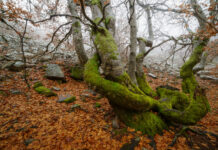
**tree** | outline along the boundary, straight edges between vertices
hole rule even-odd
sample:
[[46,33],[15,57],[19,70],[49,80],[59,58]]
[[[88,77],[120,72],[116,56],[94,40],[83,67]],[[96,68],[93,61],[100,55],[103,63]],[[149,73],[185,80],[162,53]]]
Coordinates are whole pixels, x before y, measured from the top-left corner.
[[[163,42],[153,47],[153,35],[151,19],[151,10],[168,11],[179,13],[185,13],[189,15],[190,11],[182,9],[183,10],[157,8],[149,5],[145,5],[147,16],[149,35],[149,39],[140,38],[136,39],[136,31],[137,33],[135,12],[134,8],[135,0],[129,0],[130,18],[129,22],[131,29],[131,50],[128,73],[126,72],[121,60],[116,43],[114,39],[115,32],[114,17],[109,13],[111,8],[109,1],[101,0],[83,1],[85,0],[68,0],[68,4],[71,14],[52,14],[49,18],[44,20],[45,21],[52,19],[54,17],[67,17],[71,18],[71,22],[61,25],[56,31],[64,25],[73,24],[67,35],[73,33],[74,38],[74,42],[78,42],[77,49],[80,60],[82,64],[85,64],[84,75],[84,80],[95,88],[98,92],[107,97],[116,114],[126,125],[141,131],[146,134],[153,136],[157,133],[161,133],[163,129],[167,129],[170,124],[192,125],[197,123],[201,118],[205,116],[210,109],[204,90],[199,86],[195,78],[193,70],[194,66],[199,62],[203,51],[208,42],[208,40],[212,34],[203,34],[208,27],[214,28],[213,22],[208,22],[208,19],[198,4],[196,0],[190,0],[190,8],[199,22],[199,32],[194,35],[194,49],[189,59],[184,64],[181,69],[180,73],[182,80],[182,92],[172,89],[168,89],[163,86],[159,87],[155,90],[151,88],[146,80],[142,64],[144,57],[153,49],[163,43]],[[87,58],[84,53],[82,41],[81,27],[79,21],[83,23],[91,28],[91,36],[96,49],[96,53],[92,58],[87,61]],[[76,4],[80,5],[82,13],[86,20],[86,22],[80,18],[75,10]],[[93,15],[91,19],[86,13],[85,6],[91,6]],[[139,44],[140,52],[136,58],[136,49],[137,39]],[[100,64],[104,72],[104,76],[100,75],[99,70]],[[216,28],[211,31],[214,35]],[[146,52],[145,48],[147,47],[151,47]],[[176,41],[180,39],[170,38]],[[141,3],[137,0],[139,4]]]
[[[195,65],[200,61],[200,57],[204,47],[207,43],[207,39],[196,38],[197,44],[190,58],[183,66],[180,73],[183,80],[182,87],[183,92],[176,91],[160,87],[156,91],[152,91],[152,93],[148,94],[149,86],[145,79],[141,80],[138,80],[138,85],[147,85],[145,86],[138,86],[133,82],[129,76],[119,64],[120,62],[119,55],[116,44],[111,34],[107,28],[100,26],[100,23],[96,23],[89,18],[85,13],[83,0],[80,0],[81,8],[86,19],[90,21],[95,45],[97,49],[97,53],[89,60],[85,66],[84,77],[85,81],[92,85],[99,92],[108,98],[109,101],[115,112],[125,124],[142,132],[152,136],[157,133],[161,133],[163,129],[166,129],[169,124],[173,124],[192,125],[197,123],[210,109],[204,90],[200,88],[195,78],[192,70]],[[106,66],[102,69],[107,73],[105,77],[100,76],[98,69],[101,62]],[[102,3],[99,1],[94,1],[99,5]],[[157,94],[159,100],[155,99]]]

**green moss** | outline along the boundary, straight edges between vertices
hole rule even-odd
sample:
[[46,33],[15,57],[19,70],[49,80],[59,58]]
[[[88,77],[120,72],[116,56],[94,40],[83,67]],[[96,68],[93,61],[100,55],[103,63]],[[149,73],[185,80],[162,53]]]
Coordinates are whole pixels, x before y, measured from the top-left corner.
[[0,91],[0,95],[4,96],[8,96],[7,95],[4,91]]
[[181,78],[183,79],[182,84],[182,88],[185,93],[188,93],[192,95],[190,96],[193,96],[196,86],[198,85],[193,73],[193,71],[192,71],[194,66],[200,61],[203,50],[203,48],[205,44],[204,42],[200,44],[194,49],[194,50],[192,54],[188,60],[182,67],[180,73]]
[[167,129],[167,126],[162,119],[158,116],[151,112],[136,112],[123,109],[122,109],[118,107],[113,107],[116,114],[117,114],[121,121],[122,121],[128,126],[137,130],[137,131],[141,131],[143,134],[147,134],[151,136],[155,136],[153,135],[158,134],[162,133],[163,129]]
[[112,18],[111,16],[107,17],[106,18],[104,21],[106,28],[110,22]]
[[75,28],[81,27],[80,23],[81,22],[77,21],[71,25],[75,27],[77,27]]
[[136,94],[132,92],[126,87],[116,82],[110,81],[105,79],[101,77],[98,71],[98,56],[96,55],[91,59],[89,60],[85,66],[84,77],[86,82],[97,88],[95,89],[99,90],[97,91],[108,98],[110,102],[117,105],[127,109],[140,111],[141,110],[149,110],[154,107],[159,103],[155,100],[148,96],[144,95]]
[[36,88],[39,87],[44,85],[40,82],[36,82],[33,87],[34,88]]
[[158,89],[158,93],[160,93],[161,97],[165,97],[165,99],[159,106],[159,112],[163,115],[165,119],[178,123],[186,125],[192,125],[197,123],[201,118],[205,116],[210,109],[209,106],[206,96],[201,92],[195,90],[195,94],[194,98],[190,97],[183,93],[179,93],[178,91],[173,91],[165,89]]
[[49,89],[43,86],[39,86],[35,88],[34,88],[36,92],[39,92],[37,93],[42,94],[48,97],[52,96],[56,96],[57,94],[53,92]]
[[76,99],[76,97],[74,96],[72,96],[67,98],[64,100],[60,102],[62,103],[71,103],[75,101]]
[[101,104],[97,102],[95,103],[95,107],[100,108],[101,106]]
[[98,17],[93,20],[97,25],[100,21],[101,19],[101,18]]
[[147,42],[146,39],[145,39],[141,37],[137,38],[138,41],[140,41],[140,40],[144,42],[145,44]]
[[98,51],[104,55],[106,54],[108,55],[110,59],[117,59],[117,55],[119,55],[117,48],[117,46],[115,42],[113,37],[107,29],[103,28],[99,29],[95,34],[95,38],[94,43],[95,44]]
[[184,93],[178,92],[180,91],[175,91],[163,88],[157,88],[157,92],[161,99],[160,98],[161,105],[163,105],[169,109],[174,109],[182,111],[189,106],[190,102],[189,97]]
[[75,104],[71,107],[71,111],[73,111],[77,108],[81,108],[80,104]]
[[91,0],[91,4],[94,5],[98,5],[100,2],[100,0]]
[[144,53],[141,53],[136,56],[136,60],[139,59],[143,58],[144,57]]
[[72,77],[74,79],[79,80],[83,80],[83,76],[84,68],[79,66],[74,66],[76,67],[72,67],[70,73],[70,77]]
[[137,76],[137,80],[138,86],[145,94],[153,97],[157,96],[157,94],[150,86],[146,80],[146,79],[145,75],[141,77]]
[[127,133],[128,133],[127,128],[122,128],[124,129],[114,129],[113,131],[115,136],[119,135],[123,135]]

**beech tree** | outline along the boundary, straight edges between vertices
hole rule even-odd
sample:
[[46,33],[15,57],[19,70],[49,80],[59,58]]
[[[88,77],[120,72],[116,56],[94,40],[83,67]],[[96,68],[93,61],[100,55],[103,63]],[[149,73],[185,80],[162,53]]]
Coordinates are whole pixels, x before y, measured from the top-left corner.
[[[193,69],[201,60],[201,56],[208,42],[209,38],[217,32],[216,24],[216,20],[214,16],[214,0],[210,13],[212,20],[208,18],[196,0],[190,0],[187,7],[179,9],[167,9],[155,7],[148,4],[144,4],[137,0],[139,5],[145,8],[147,14],[147,18],[149,33],[148,39],[135,37],[137,32],[135,11],[134,7],[136,0],[129,0],[129,4],[130,16],[129,20],[130,30],[130,49],[129,66],[127,72],[122,64],[120,56],[115,39],[115,18],[111,12],[110,0],[93,0],[89,1],[79,0],[68,0],[68,7],[71,14],[52,14],[48,20],[55,17],[68,17],[72,24],[72,28],[73,39],[80,62],[84,67],[83,79],[89,84],[98,92],[107,97],[114,111],[121,121],[127,125],[148,135],[153,136],[160,133],[171,125],[194,125],[211,110],[204,90],[199,85],[195,78]],[[188,60],[184,63],[180,71],[180,76],[182,79],[182,92],[172,88],[168,88],[161,86],[155,90],[150,87],[143,70],[143,62],[144,58],[151,50],[160,45],[165,41],[153,47],[153,35],[151,17],[151,9],[161,11],[170,11],[176,13],[184,13],[195,16],[199,23],[199,29],[197,33],[192,34],[194,46],[192,53]],[[85,53],[80,23],[83,23],[91,28],[91,36],[96,49],[96,52],[92,58],[88,59]],[[76,11],[76,5],[79,5],[86,22],[81,19]],[[92,18],[87,15],[85,7],[91,6]],[[139,44],[139,53],[136,57],[137,40]],[[104,73],[102,76],[99,72],[100,65]],[[205,30],[211,33],[205,35]],[[151,47],[147,51],[146,47]],[[43,22],[39,20],[37,23]],[[180,40],[171,38],[173,40]]]
[[[115,112],[118,116],[125,124],[142,132],[152,136],[157,133],[161,133],[163,129],[167,128],[169,124],[173,124],[192,125],[197,123],[210,109],[204,90],[199,85],[196,80],[192,70],[195,65],[199,62],[202,52],[208,41],[208,37],[200,37],[196,35],[195,41],[196,45],[191,56],[182,67],[180,73],[182,80],[182,92],[168,89],[160,87],[155,90],[157,91],[152,90],[149,86],[144,75],[140,76],[143,78],[137,80],[138,84],[135,83],[120,65],[120,59],[117,47],[112,35],[108,30],[108,29],[93,21],[86,15],[83,1],[80,0],[81,8],[86,19],[90,21],[92,29],[92,34],[97,51],[97,53],[89,60],[85,66],[84,77],[85,81],[92,85],[99,92],[108,98],[109,101]],[[191,1],[192,9],[197,12],[200,8],[196,1]],[[103,72],[106,72],[105,77],[101,76],[98,70],[100,64],[104,64]],[[200,24],[199,28],[203,29],[206,25],[206,22]],[[95,4],[102,6],[101,1],[95,1]],[[103,16],[101,20],[105,19]]]

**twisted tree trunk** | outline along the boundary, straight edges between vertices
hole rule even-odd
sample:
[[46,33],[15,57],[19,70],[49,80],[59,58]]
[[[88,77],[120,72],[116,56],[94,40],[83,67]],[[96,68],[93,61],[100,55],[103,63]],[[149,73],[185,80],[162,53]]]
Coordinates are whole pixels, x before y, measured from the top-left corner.
[[[141,65],[144,57],[142,57],[145,50],[146,41],[139,41],[141,45],[140,48],[141,57],[140,54],[137,60],[140,66],[137,71],[139,87],[137,86],[130,76],[124,71],[117,48],[117,46],[111,33],[107,28],[100,26],[96,26],[99,24],[97,19],[94,24],[92,34],[95,46],[96,46],[97,52],[85,65],[84,77],[85,81],[95,87],[98,92],[107,97],[116,114],[126,125],[141,131],[146,134],[153,136],[157,133],[161,133],[163,129],[167,128],[169,124],[174,123],[186,125],[191,125],[196,123],[210,110],[208,102],[204,92],[199,86],[192,71],[194,66],[199,62],[204,47],[208,42],[205,40],[197,40],[195,49],[189,59],[183,66],[180,73],[183,80],[182,84],[183,92],[175,91],[158,87],[156,92],[151,89],[147,82]],[[99,66],[103,64],[103,68],[106,76],[104,77],[99,74]],[[156,99],[158,95],[159,100],[154,99],[154,96]],[[82,6],[83,2],[84,1],[80,0]],[[90,20],[85,14],[84,16]],[[136,70],[132,70],[135,74]]]
[[[127,73],[126,73],[111,62],[119,62],[117,48],[112,36],[108,30],[104,28],[101,28],[94,33],[95,39],[95,43],[98,49],[98,53],[93,58],[89,60],[85,67],[84,77],[85,81],[96,87],[96,90],[108,98],[109,101],[115,112],[125,124],[142,132],[152,136],[157,133],[161,133],[163,129],[167,128],[168,124],[173,122],[187,125],[194,124],[202,118],[209,110],[209,105],[204,92],[198,85],[193,74],[192,69],[195,64],[199,62],[202,51],[202,46],[204,42],[200,43],[201,46],[196,47],[191,57],[184,65],[181,70],[181,75],[183,79],[183,91],[185,92],[174,91],[158,87],[157,92],[160,98],[159,100],[156,100],[150,96],[139,86],[139,88],[133,83]],[[111,67],[108,75],[106,79],[99,75],[98,69],[100,62],[107,64]],[[152,113],[157,111],[158,115],[154,113]],[[146,89],[149,89],[147,85]],[[169,120],[166,122],[163,120]]]

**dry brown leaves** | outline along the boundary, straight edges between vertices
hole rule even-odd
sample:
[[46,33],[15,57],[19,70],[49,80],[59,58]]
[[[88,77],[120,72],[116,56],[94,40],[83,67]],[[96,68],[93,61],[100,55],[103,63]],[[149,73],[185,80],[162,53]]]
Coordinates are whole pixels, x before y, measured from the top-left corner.
[[[148,149],[154,149],[148,144],[152,141],[145,136],[133,129],[127,127],[127,132],[119,136],[114,136],[112,126],[113,112],[106,98],[102,98],[98,100],[94,99],[99,95],[86,99],[86,102],[80,100],[80,96],[88,86],[83,82],[78,82],[68,77],[67,73],[67,83],[60,84],[54,81],[48,80],[43,78],[44,74],[42,70],[37,70],[32,69],[29,78],[33,80],[37,79],[43,82],[43,84],[50,88],[54,86],[58,87],[62,90],[57,92],[60,95],[65,95],[70,94],[75,95],[77,99],[73,104],[79,104],[84,109],[77,109],[73,112],[69,112],[70,108],[72,104],[56,103],[57,97],[46,98],[38,94],[33,90],[28,91],[24,82],[21,78],[22,73],[5,72],[1,71],[0,74],[7,74],[13,76],[8,80],[0,83],[0,89],[5,90],[8,95],[7,97],[0,95],[0,149],[50,149],[54,150],[59,149],[63,150],[78,149],[112,150],[120,149],[122,145],[128,142],[135,137],[140,137],[141,140],[139,144],[135,149],[140,150],[144,147]],[[201,84],[208,84],[208,97],[213,110],[205,117],[198,123],[205,127],[204,129],[213,132],[218,133],[217,126],[217,102],[217,85],[202,81]],[[179,150],[189,149],[185,137],[180,137],[174,147],[169,147],[175,134],[171,131],[164,131],[163,135],[156,135],[155,138],[156,145],[158,150],[173,149],[181,149]],[[162,78],[154,79],[146,77],[153,88],[167,82],[164,80],[171,81],[172,86],[180,88],[180,79],[176,79],[170,76],[163,76]],[[19,95],[14,95],[9,92],[10,89],[18,89],[24,93]],[[100,103],[102,107],[98,108],[94,107],[96,102]],[[30,81],[32,85],[34,81]],[[126,127],[123,124],[122,127]],[[168,77],[169,80],[165,79]]]

